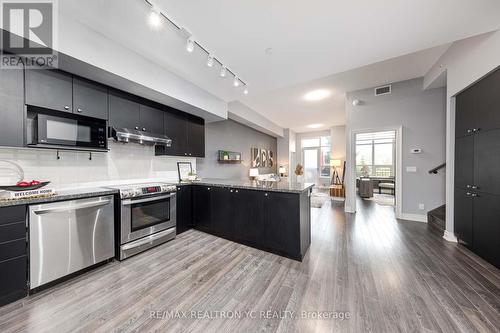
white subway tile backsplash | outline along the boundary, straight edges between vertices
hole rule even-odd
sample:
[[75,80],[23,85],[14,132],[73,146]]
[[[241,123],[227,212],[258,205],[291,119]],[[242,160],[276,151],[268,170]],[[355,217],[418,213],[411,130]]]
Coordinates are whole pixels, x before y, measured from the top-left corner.
[[[76,187],[101,184],[124,183],[132,181],[145,181],[154,179],[171,182],[178,182],[177,161],[190,161],[193,165],[193,169],[196,169],[196,158],[161,156],[154,156],[154,147],[135,144],[123,144],[114,142],[110,140],[109,145],[110,151],[106,153],[92,153],[92,160],[89,160],[89,153],[81,152],[59,151],[60,161],[56,157],[56,151],[49,150],[0,148],[0,159],[6,159],[18,163],[24,170],[26,180],[32,180],[51,181],[53,187],[58,188]],[[0,164],[0,180],[5,180],[13,173],[3,169]]]

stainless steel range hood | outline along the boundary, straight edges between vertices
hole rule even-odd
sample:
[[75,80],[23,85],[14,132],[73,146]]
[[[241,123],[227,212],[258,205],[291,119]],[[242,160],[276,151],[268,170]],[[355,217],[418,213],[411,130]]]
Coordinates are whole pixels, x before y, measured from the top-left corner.
[[169,137],[165,135],[148,132],[133,129],[121,128],[112,128],[112,136],[116,141],[125,143],[132,142],[141,144],[146,145],[160,145],[162,146],[171,147],[172,141]]

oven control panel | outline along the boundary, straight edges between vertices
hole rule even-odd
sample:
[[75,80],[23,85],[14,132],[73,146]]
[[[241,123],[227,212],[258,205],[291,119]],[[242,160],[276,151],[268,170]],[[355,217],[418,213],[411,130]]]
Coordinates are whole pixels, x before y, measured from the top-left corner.
[[144,184],[139,186],[129,187],[123,187],[119,188],[120,190],[120,194],[121,198],[128,198],[144,196],[152,195],[156,194],[163,193],[175,192],[177,189],[175,185],[165,184]]

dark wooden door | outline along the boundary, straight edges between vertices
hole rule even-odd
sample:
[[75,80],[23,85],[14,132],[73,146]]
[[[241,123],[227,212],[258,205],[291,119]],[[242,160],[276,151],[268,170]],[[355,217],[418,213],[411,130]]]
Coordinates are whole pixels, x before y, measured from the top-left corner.
[[261,247],[264,234],[265,220],[264,205],[264,194],[262,191],[258,191],[235,189],[233,202],[234,208],[234,239],[238,242],[256,247]]
[[214,235],[228,239],[233,239],[234,233],[234,212],[233,199],[234,189],[219,187],[214,187],[211,194],[211,209],[212,231]]
[[188,185],[184,186],[178,186],[177,191],[177,198],[176,200],[177,212],[176,220],[177,226],[176,229],[178,235],[188,230],[192,227],[192,187]]
[[473,201],[472,192],[463,189],[455,188],[454,217],[454,231],[460,243],[472,249],[473,243]]
[[188,156],[199,157],[205,157],[205,136],[204,119],[193,119],[188,121]]
[[262,194],[264,195],[264,204],[263,209],[265,216],[264,221],[264,247],[278,253],[294,257],[300,257],[300,240],[297,235],[300,235],[299,225],[295,222],[299,220],[299,195],[276,192],[267,192]]
[[187,156],[187,145],[188,147],[187,138],[187,120],[184,116],[176,114],[166,111],[164,114],[164,132],[172,141],[171,147],[157,146],[156,150],[156,154],[159,155],[184,156]]
[[472,131],[476,126],[475,105],[475,101],[477,94],[477,88],[474,86],[461,93],[456,97],[456,126],[455,131],[456,137],[461,137],[466,135],[470,135],[474,132]]
[[455,186],[458,188],[467,189],[474,185],[474,136],[467,136],[465,137],[461,137],[456,139],[455,146]]
[[73,82],[73,113],[91,117],[103,119],[107,120],[109,118],[108,111],[108,92],[107,88],[87,80],[74,77]]
[[477,193],[474,202],[473,245],[474,252],[496,266],[500,268],[500,198],[499,196],[482,193]]
[[140,121],[139,105],[137,102],[127,99],[119,94],[109,93],[109,125],[113,127],[122,128],[135,129],[139,129]]
[[193,188],[193,216],[194,226],[198,229],[202,231],[210,233],[212,232],[211,213],[211,194],[212,188],[208,186],[202,186],[195,185]]
[[[500,195],[500,129],[485,131],[478,132],[474,137],[474,144],[475,162],[474,166],[475,180],[475,184],[481,192]],[[459,159],[457,159],[457,164],[461,165],[463,162]]]
[[162,134],[164,133],[164,111],[151,107],[143,105],[140,105],[140,122],[141,130],[153,133]]
[[24,147],[24,141],[24,75],[22,70],[12,70],[6,69],[4,70],[0,70],[0,112],[1,116],[0,127],[0,146]]
[[482,131],[500,128],[500,70],[497,70],[477,83],[475,87],[475,115],[477,130]]
[[43,70],[33,70],[25,70],[25,82],[26,104],[54,110],[62,111],[71,113],[73,112],[72,93],[72,75],[59,71],[51,69]]

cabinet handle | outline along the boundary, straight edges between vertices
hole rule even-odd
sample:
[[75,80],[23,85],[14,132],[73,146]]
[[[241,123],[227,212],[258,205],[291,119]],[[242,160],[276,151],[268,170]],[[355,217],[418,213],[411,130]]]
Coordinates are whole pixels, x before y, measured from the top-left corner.
[[466,185],[466,188],[469,189],[473,186],[470,185]]
[[210,190],[212,188],[208,187],[207,190]]
[[466,193],[467,196],[471,196],[471,193],[469,192]]
[[231,188],[230,193],[233,193],[233,190]]
[[471,188],[474,189],[478,189],[480,188],[476,185],[472,185]]
[[237,190],[234,191],[237,193],[239,193],[239,191]]
[[480,131],[480,128],[475,128],[474,127],[473,132],[477,132]]
[[68,106],[64,106],[65,111],[66,110],[69,110],[70,107]]
[[187,156],[187,153],[184,153],[185,156]]
[[189,153],[189,156],[192,156],[192,153]]
[[476,193],[472,193],[471,196],[474,197],[478,197],[480,196]]
[[268,193],[265,193],[266,198],[268,195]]

